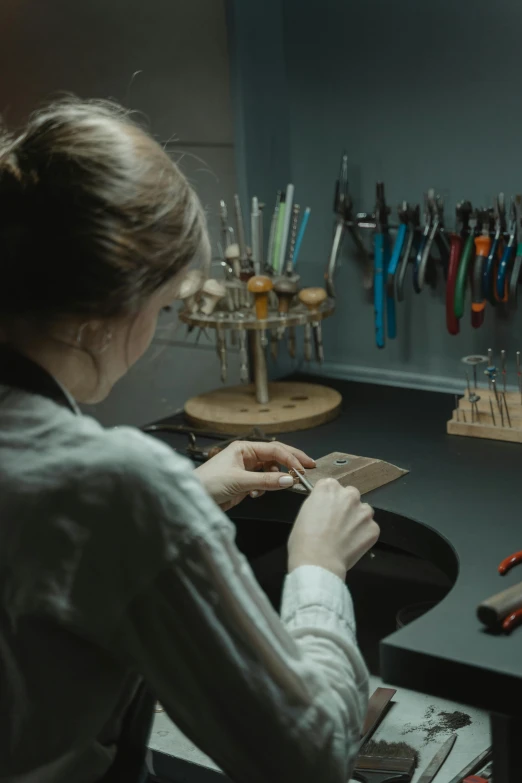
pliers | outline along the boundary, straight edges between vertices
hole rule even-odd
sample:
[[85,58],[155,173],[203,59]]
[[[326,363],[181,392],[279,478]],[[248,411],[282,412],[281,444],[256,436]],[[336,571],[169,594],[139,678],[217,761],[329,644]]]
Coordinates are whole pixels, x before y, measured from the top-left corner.
[[518,302],[518,287],[522,264],[522,194],[517,194],[514,200],[514,204],[516,220],[516,234],[517,244],[516,255],[513,264],[509,287],[509,304],[516,309]]
[[465,295],[468,278],[468,273],[471,260],[474,254],[474,247],[475,231],[477,223],[477,211],[472,211],[469,217],[468,222],[469,234],[464,244],[464,248],[462,252],[456,278],[454,300],[454,313],[457,319],[461,319],[464,313]]
[[399,219],[407,224],[407,234],[404,251],[400,260],[395,278],[396,282],[396,295],[397,301],[404,301],[404,286],[406,273],[410,260],[411,253],[414,243],[417,229],[420,223],[420,206],[410,207],[407,202],[403,202],[399,212]]
[[[522,603],[521,606],[512,610],[502,621],[502,627],[504,631],[508,632],[521,623],[522,623]],[[502,576],[506,575],[512,568],[519,564],[522,564],[522,551],[518,551],[504,559],[500,564],[498,568],[499,574]]]
[[472,290],[471,318],[472,328],[478,328],[483,324],[484,320],[486,302],[483,291],[483,283],[484,271],[489,255],[491,249],[492,241],[490,234],[492,215],[489,210],[481,210],[478,214],[478,225],[481,229],[480,234],[474,238],[476,254],[472,270],[471,284]]
[[472,208],[470,201],[458,202],[456,209],[456,222],[455,231],[450,236],[450,251],[449,262],[446,286],[446,323],[448,332],[452,335],[457,335],[460,329],[459,320],[456,316],[454,307],[455,289],[458,269],[463,247],[463,237],[468,229],[469,218],[471,214]]
[[341,159],[341,163],[339,175],[335,185],[334,201],[333,210],[336,217],[331,250],[325,275],[325,283],[328,296],[335,297],[335,292],[333,284],[333,279],[336,266],[344,235],[345,225],[345,217],[348,203],[351,210],[351,201],[348,188],[348,158],[345,152]]
[[496,281],[496,293],[498,301],[504,301],[505,299],[507,277],[513,248],[517,234],[517,213],[514,199],[512,198],[510,212],[510,225],[508,242],[504,250],[498,269]]
[[[389,251],[389,236],[388,219],[389,209],[386,205],[383,182],[377,182],[376,190],[375,224],[374,247],[374,309],[376,344],[378,348],[383,348],[385,343],[384,313],[385,309],[385,287],[384,283],[390,258]],[[395,310],[395,301],[393,297],[387,297],[387,314],[388,336],[395,337],[396,333]]]
[[506,229],[505,204],[504,194],[500,193],[494,200],[493,214],[494,218],[494,234],[488,257],[484,266],[482,287],[483,291],[483,298],[490,302],[493,306],[497,306],[496,287],[496,269],[498,256],[503,240],[503,236]]
[[[399,205],[398,212],[400,222],[387,271],[387,298],[394,298],[396,289],[395,278],[406,240],[408,232],[409,219],[407,202],[402,202],[402,205]],[[413,241],[413,235],[410,240]]]
[[[424,252],[428,242],[428,238],[430,234],[431,221],[432,217],[430,206],[430,198],[432,191],[429,191],[424,197],[424,206],[423,217],[424,225],[419,245],[417,251],[413,273],[413,286],[416,293],[420,293],[423,286],[425,274],[425,261],[423,264]],[[422,279],[421,276],[421,268],[422,270]]]

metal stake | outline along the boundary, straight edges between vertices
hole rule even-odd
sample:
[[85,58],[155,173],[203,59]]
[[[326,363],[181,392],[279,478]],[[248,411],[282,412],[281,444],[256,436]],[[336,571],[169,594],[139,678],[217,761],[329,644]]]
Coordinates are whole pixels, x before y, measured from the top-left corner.
[[491,413],[493,424],[496,428],[496,421],[495,419],[493,406],[491,398],[489,400]]
[[507,419],[509,427],[512,428],[510,416],[507,404],[506,398],[506,394],[504,391],[503,396],[503,400]]

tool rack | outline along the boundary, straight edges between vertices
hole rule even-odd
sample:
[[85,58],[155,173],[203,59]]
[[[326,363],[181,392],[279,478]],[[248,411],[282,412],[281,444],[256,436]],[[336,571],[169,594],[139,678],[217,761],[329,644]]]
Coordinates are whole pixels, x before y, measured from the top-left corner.
[[290,358],[296,357],[296,329],[304,329],[304,359],[311,362],[313,351],[319,364],[323,362],[322,321],[334,313],[335,303],[328,268],[325,276],[326,288],[299,288],[300,278],[295,268],[311,209],[306,208],[299,227],[300,206],[293,203],[294,185],[288,184],[285,194],[278,192],[270,232],[270,239],[266,255],[263,250],[262,207],[255,196],[252,200],[251,225],[251,249],[246,243],[244,222],[238,196],[234,197],[235,217],[238,243],[234,243],[235,231],[229,224],[226,203],[221,201],[222,244],[217,262],[224,272],[224,279],[219,281],[215,278],[199,279],[197,270],[189,272],[179,297],[185,302],[178,316],[190,330],[214,330],[223,384],[227,381],[227,345],[238,347],[240,363],[240,385],[215,390],[188,400],[184,407],[187,418],[198,427],[209,427],[220,432],[239,434],[258,426],[266,433],[291,431],[312,427],[334,418],[340,410],[341,396],[331,388],[309,383],[268,382],[267,349],[269,344],[272,357],[276,360],[281,342],[286,341]]

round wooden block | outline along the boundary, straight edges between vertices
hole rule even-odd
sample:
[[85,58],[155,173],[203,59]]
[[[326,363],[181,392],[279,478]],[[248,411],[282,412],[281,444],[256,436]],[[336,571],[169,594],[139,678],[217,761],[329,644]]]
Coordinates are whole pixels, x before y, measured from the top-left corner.
[[268,384],[270,402],[265,405],[256,402],[255,385],[242,385],[215,390],[190,399],[185,403],[185,413],[188,419],[197,426],[224,433],[239,434],[250,431],[253,427],[259,427],[266,433],[277,433],[308,429],[331,420],[337,416],[340,410],[342,398],[337,391],[323,385],[294,382],[277,382]]

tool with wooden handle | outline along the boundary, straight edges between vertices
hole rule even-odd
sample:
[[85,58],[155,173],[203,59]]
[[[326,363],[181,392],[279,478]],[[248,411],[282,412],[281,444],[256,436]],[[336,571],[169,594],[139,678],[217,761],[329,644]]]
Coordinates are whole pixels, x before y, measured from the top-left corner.
[[[259,275],[251,277],[248,281],[247,287],[249,292],[253,294],[255,298],[255,304],[256,318],[261,321],[266,320],[268,316],[269,293],[273,287],[272,280],[266,276]],[[266,346],[266,337],[265,330],[261,331],[261,345]]]
[[[317,313],[321,305],[327,298],[327,293],[325,289],[316,287],[302,289],[299,293],[299,299],[307,308],[312,316]],[[313,331],[316,357],[321,364],[324,360],[321,323],[320,319],[311,321],[311,327]],[[305,357],[308,362],[311,358],[311,351],[309,331],[310,331],[310,323],[305,324]],[[307,344],[309,348],[307,352],[306,348]]]

